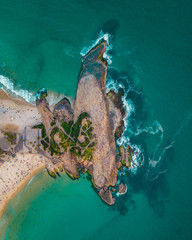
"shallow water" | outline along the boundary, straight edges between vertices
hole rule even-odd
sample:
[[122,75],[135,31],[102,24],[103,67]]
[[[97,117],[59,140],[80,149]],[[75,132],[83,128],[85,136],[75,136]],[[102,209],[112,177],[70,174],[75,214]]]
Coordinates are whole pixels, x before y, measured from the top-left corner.
[[[42,185],[37,184],[38,178],[29,185],[27,190],[20,193],[11,201],[4,215],[8,224],[4,235],[0,229],[0,239],[16,240],[47,239],[110,239],[162,239],[187,240],[192,238],[192,209],[191,205],[192,197],[191,175],[192,165],[190,150],[192,146],[192,72],[191,68],[192,54],[192,17],[191,13],[192,5],[191,1],[170,0],[166,1],[83,1],[42,1],[8,1],[0,0],[0,75],[9,78],[15,90],[24,89],[34,94],[40,87],[46,87],[49,91],[49,97],[58,99],[60,93],[75,98],[76,89],[82,58],[81,54],[88,48],[103,34],[108,33],[110,48],[108,54],[112,62],[109,66],[107,81],[108,87],[118,89],[120,84],[126,91],[125,105],[127,106],[128,116],[126,120],[127,128],[124,134],[124,138],[118,141],[137,146],[140,151],[138,158],[144,156],[144,165],[135,172],[126,172],[120,179],[128,184],[127,194],[119,197],[114,207],[109,207],[102,202],[91,187],[91,183],[84,179],[77,181],[72,181],[65,176],[54,181],[44,174],[40,177]],[[6,82],[0,86],[9,91]]]

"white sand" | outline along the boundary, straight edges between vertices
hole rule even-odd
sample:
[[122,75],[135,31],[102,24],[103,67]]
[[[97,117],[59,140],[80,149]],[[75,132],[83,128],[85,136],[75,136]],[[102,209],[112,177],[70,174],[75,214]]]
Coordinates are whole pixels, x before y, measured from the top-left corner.
[[21,99],[16,99],[9,96],[2,90],[0,90],[0,129],[7,131],[11,131],[19,133],[23,133],[26,126],[33,126],[40,123],[41,121],[41,116],[36,107],[36,106],[29,103]]

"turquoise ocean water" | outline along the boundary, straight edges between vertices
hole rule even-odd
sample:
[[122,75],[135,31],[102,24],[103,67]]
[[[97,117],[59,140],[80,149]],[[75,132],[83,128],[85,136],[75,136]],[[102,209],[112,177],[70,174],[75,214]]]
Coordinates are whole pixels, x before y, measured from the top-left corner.
[[10,202],[3,217],[0,222],[0,240],[47,240],[52,239],[109,240],[150,240],[154,239],[161,240],[192,240],[192,159],[191,155],[192,141],[192,2],[188,0],[162,0],[108,1],[46,0],[11,1],[0,0],[0,87],[13,94],[21,95],[29,101],[33,101],[35,92],[40,88],[45,87],[49,92],[49,99],[54,103],[62,93],[74,99],[83,54],[103,36],[108,39],[109,45],[107,54],[109,65],[106,87],[116,89],[123,87],[126,93],[124,103],[127,110],[127,116],[125,120],[127,128],[122,139],[117,140],[119,144],[131,144],[138,148],[138,158],[145,158],[143,166],[136,171],[126,172],[119,177],[128,185],[128,190],[125,195],[117,197],[116,206],[110,207],[102,202],[91,187],[91,183],[84,177],[77,181],[73,181],[64,175],[60,178],[53,180],[43,171],[33,178],[31,182]]

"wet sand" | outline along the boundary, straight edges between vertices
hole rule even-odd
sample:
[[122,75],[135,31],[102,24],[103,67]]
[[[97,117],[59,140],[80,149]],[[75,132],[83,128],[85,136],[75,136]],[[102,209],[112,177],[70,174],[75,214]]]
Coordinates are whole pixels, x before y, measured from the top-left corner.
[[33,176],[42,169],[45,168],[46,162],[47,159],[43,156],[36,154],[24,154],[18,153],[14,158],[10,156],[9,160],[4,163],[0,168],[0,218],[6,205],[21,189],[24,185],[26,185]]

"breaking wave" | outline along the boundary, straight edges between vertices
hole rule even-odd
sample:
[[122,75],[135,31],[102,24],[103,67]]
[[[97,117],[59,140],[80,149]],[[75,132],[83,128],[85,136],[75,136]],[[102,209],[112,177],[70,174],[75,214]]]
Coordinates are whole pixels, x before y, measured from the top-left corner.
[[113,47],[110,41],[111,41],[112,37],[112,35],[108,33],[103,33],[103,31],[100,31],[100,32],[97,39],[92,41],[90,45],[87,47],[83,47],[83,48],[80,53],[80,55],[84,57],[88,52],[103,40],[104,40],[108,43],[107,44],[106,50],[103,56],[104,59],[106,59],[109,65],[112,63],[112,57],[109,53],[110,49],[111,51]]
[[[0,89],[4,90],[6,92],[11,95],[15,97],[20,97],[26,101],[32,104],[35,104],[37,96],[37,94],[32,92],[27,91],[29,90],[18,89],[16,88],[9,78],[5,77],[1,75],[0,76]],[[51,91],[49,91],[48,94],[47,99],[49,103],[50,106],[52,106],[56,104],[58,102],[63,98],[66,96],[63,94],[59,94],[55,92]],[[73,103],[73,99],[70,98],[69,100]]]
[[26,90],[21,89],[17,89],[11,81],[10,79],[1,75],[0,76],[0,88],[2,89],[11,95],[15,96],[19,96],[24,99],[28,102],[34,104],[36,99],[36,98],[35,94],[30,92]]
[[[107,93],[111,90],[117,93],[120,89],[124,89],[124,95],[122,98],[123,105],[126,113],[124,119],[123,118],[124,124],[124,131],[121,137],[117,141],[117,145],[122,146],[122,144],[125,148],[129,145],[134,150],[134,154],[132,162],[130,169],[131,172],[136,173],[139,167],[144,164],[145,157],[144,156],[144,151],[143,146],[135,143],[135,139],[140,138],[138,137],[143,134],[154,135],[159,135],[159,140],[155,148],[154,153],[155,155],[163,140],[164,135],[164,131],[162,126],[159,121],[156,120],[152,122],[150,126],[143,127],[143,122],[138,122],[136,119],[137,112],[136,110],[137,106],[133,97],[130,97],[130,93],[133,92],[137,96],[142,97],[143,93],[141,91],[137,91],[133,85],[131,85],[127,76],[121,76],[121,75],[114,79],[109,72],[107,79]],[[119,71],[116,68],[115,71]]]

